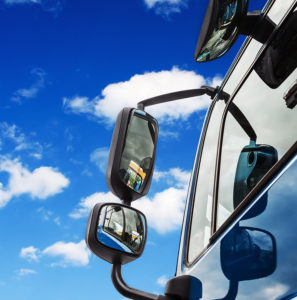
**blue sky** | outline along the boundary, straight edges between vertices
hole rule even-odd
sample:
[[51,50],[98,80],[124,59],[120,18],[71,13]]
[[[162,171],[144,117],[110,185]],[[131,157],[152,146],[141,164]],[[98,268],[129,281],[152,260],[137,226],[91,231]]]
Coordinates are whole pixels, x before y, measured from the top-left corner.
[[[95,202],[116,200],[108,191],[105,179],[106,163],[115,117],[123,106],[135,106],[138,101],[160,94],[190,88],[197,88],[202,84],[217,85],[222,80],[243,39],[239,39],[234,48],[219,60],[205,64],[195,64],[193,57],[199,31],[208,1],[179,0],[0,0],[0,35],[1,47],[0,74],[0,254],[1,260],[0,283],[0,297],[4,299],[86,299],[97,295],[99,299],[124,299],[115,291],[110,278],[110,265],[91,254],[83,241],[88,213]],[[147,109],[160,121],[160,136],[158,144],[155,175],[149,194],[143,199],[136,201],[133,205],[145,212],[149,223],[148,240],[143,257],[123,267],[124,279],[132,286],[155,293],[162,293],[166,280],[174,276],[181,226],[188,182],[203,120],[209,101],[206,96],[199,99],[186,100]]]

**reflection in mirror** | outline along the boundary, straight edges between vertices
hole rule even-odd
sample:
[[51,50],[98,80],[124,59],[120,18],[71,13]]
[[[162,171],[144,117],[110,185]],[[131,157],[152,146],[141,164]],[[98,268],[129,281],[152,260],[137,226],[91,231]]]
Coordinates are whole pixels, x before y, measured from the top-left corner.
[[145,181],[152,169],[152,162],[154,153],[156,137],[156,129],[153,120],[151,120],[145,112],[139,110],[135,110],[130,120],[130,123],[127,131],[124,148],[120,163],[120,176],[123,182],[132,189],[137,192],[141,192]]
[[107,246],[111,248],[119,250],[128,253],[132,254],[136,254],[140,253],[142,249],[145,242],[145,227],[146,222],[144,216],[138,212],[128,207],[124,207],[120,205],[106,205],[101,209],[100,214],[98,221],[97,236],[98,241]]
[[275,238],[268,232],[257,228],[245,227],[235,227],[229,234],[224,237],[221,243],[221,264],[224,275],[231,281],[236,281],[251,280],[266,277],[273,273],[276,267],[276,247]]
[[[273,147],[269,145],[261,145],[257,144],[252,140],[249,145],[244,147],[240,153],[236,170],[234,185],[233,201],[234,209],[239,205],[246,196],[256,185],[262,178],[272,167],[278,160],[278,155],[277,150]],[[267,199],[267,192],[266,194],[265,194]]]

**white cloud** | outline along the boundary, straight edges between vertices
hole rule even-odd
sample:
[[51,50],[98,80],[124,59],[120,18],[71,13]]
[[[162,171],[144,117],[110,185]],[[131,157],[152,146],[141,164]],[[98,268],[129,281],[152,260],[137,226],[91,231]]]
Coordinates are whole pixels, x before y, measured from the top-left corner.
[[157,14],[159,14],[167,16],[170,14],[174,13],[178,13],[181,12],[181,9],[187,7],[187,0],[144,0],[145,3],[148,9],[154,9]]
[[0,157],[0,172],[5,172],[9,174],[8,182],[6,187],[4,188],[2,183],[0,181],[0,207],[4,207],[11,199],[12,197],[19,196],[23,194],[29,194],[32,198],[45,199],[50,196],[60,193],[69,185],[69,181],[63,174],[59,172],[55,169],[51,167],[45,167],[43,166],[35,169],[31,172],[20,163],[17,159],[11,160],[5,157]]
[[165,180],[169,188],[160,192],[155,194],[152,198],[146,197],[132,203],[132,206],[138,209],[144,213],[148,220],[148,226],[154,228],[158,233],[163,234],[179,229],[182,224],[188,185],[191,173],[188,171],[184,171],[179,168],[172,168],[168,171],[155,171],[153,178],[157,181]]
[[[63,98],[63,105],[65,112],[70,112],[78,114],[84,114],[98,121],[110,123],[114,122],[119,111],[124,107],[135,107],[138,102],[148,98],[171,92],[196,88],[198,88],[203,85],[216,85],[221,80],[218,76],[212,79],[207,79],[193,71],[187,71],[174,67],[170,71],[149,72],[132,76],[128,81],[120,82],[107,85],[102,91],[102,96],[96,96],[93,100],[85,97],[76,96],[72,98]],[[202,96],[200,97],[195,97],[169,103],[161,104],[156,106],[148,107],[147,110],[160,121],[170,121],[178,119],[187,119],[190,115],[196,111],[202,110],[208,107],[210,100],[208,96]]]
[[101,192],[97,192],[85,198],[82,198],[79,203],[77,208],[76,208],[68,215],[72,218],[77,219],[88,216],[89,212],[93,208],[95,204],[99,203],[110,202],[120,202],[120,200],[110,192],[105,193]]
[[[29,155],[36,158],[37,159],[41,159],[42,157],[43,148],[41,144],[39,142],[33,141],[31,140],[30,136],[26,136],[18,126],[14,124],[11,125],[6,122],[0,122],[0,137],[2,140],[2,147],[4,147],[6,143],[3,142],[5,141],[9,141],[16,145],[15,146],[14,151],[19,151],[30,150],[30,154]],[[31,135],[33,134],[32,132]]]
[[168,277],[165,275],[160,276],[157,280],[157,284],[161,286],[161,287],[165,287],[166,284],[168,280]]
[[105,147],[101,148],[98,148],[93,151],[90,156],[90,161],[96,164],[100,171],[105,174],[106,172],[109,149]]
[[179,189],[172,187],[159,193],[155,194],[152,199],[145,197],[139,200],[132,203],[132,206],[138,209],[143,212],[146,216],[148,221],[148,226],[154,228],[158,233],[162,234],[179,229],[182,223],[183,215],[184,210],[187,191],[186,189]]
[[16,91],[11,99],[12,100],[16,102],[21,103],[23,99],[35,98],[40,90],[44,87],[45,78],[46,74],[43,70],[39,68],[36,68],[31,71],[31,73],[36,79],[35,81],[30,87],[26,88],[21,88]]
[[16,271],[19,277],[22,277],[28,275],[36,274],[38,273],[34,270],[30,269],[21,269]]
[[155,170],[154,172],[153,179],[156,181],[164,180],[170,185],[174,184],[175,185],[178,187],[187,187],[187,185],[188,185],[191,173],[188,171],[184,171],[179,168],[172,168],[168,171],[161,171]]
[[36,248],[32,246],[28,246],[30,247],[22,248],[19,255],[23,258],[31,262],[32,261],[38,261],[39,255],[39,249]]
[[38,261],[41,257],[48,256],[56,258],[57,257],[62,259],[58,262],[51,263],[51,266],[60,266],[64,267],[71,266],[86,266],[89,262],[90,251],[88,249],[84,240],[79,241],[78,243],[70,242],[59,241],[41,251],[41,250],[32,246],[26,248],[22,248],[19,256],[30,261]]
[[88,249],[84,240],[79,241],[81,242],[76,243],[70,242],[66,243],[62,241],[57,242],[54,244],[48,247],[42,251],[42,254],[54,257],[62,257],[62,261],[58,264],[54,264],[56,265],[67,266],[71,265],[74,266],[85,266],[89,263],[89,259],[90,253]]

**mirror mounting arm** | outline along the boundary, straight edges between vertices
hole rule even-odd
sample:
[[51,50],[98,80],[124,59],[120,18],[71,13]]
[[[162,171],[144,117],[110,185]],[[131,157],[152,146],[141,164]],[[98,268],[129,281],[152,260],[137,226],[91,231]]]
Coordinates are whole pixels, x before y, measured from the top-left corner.
[[154,105],[173,101],[192,97],[205,95],[205,94],[209,95],[212,100],[218,93],[219,95],[219,99],[225,100],[225,101],[229,98],[228,94],[220,90],[219,87],[213,88],[215,87],[204,86],[200,86],[202,87],[198,89],[194,89],[184,90],[176,92],[165,94],[147,99],[142,101],[137,104],[137,108],[143,111],[145,107]]
[[276,26],[274,22],[267,16],[264,17],[261,12],[262,11],[251,11],[253,12],[248,12],[246,16],[242,16],[240,19],[239,24],[239,33],[245,35],[250,35],[256,40],[263,44],[265,44],[267,40],[275,28]]
[[122,277],[121,270],[121,264],[113,264],[112,266],[111,275],[112,281],[115,287],[118,291],[121,294],[126,297],[131,299],[144,300],[174,300],[170,297],[159,295],[153,294],[139,290],[129,287],[124,281]]

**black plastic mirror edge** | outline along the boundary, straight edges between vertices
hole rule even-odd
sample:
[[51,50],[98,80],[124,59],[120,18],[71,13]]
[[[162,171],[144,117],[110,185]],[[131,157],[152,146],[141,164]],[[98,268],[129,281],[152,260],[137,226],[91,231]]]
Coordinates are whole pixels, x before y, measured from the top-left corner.
[[[108,262],[112,264],[125,264],[130,262],[136,259],[141,256],[145,247],[147,235],[147,224],[145,215],[143,213],[136,209],[126,205],[118,203],[97,203],[93,208],[90,213],[87,225],[85,239],[86,243],[88,247],[95,255]],[[111,248],[99,242],[97,238],[97,233],[98,221],[100,214],[100,212],[103,207],[110,205],[116,205],[128,208],[135,211],[144,217],[145,221],[145,232],[144,241],[142,246],[138,254],[132,254],[126,253],[116,249]]]
[[198,40],[196,47],[194,56],[194,60],[197,61],[200,51],[201,53],[202,48],[212,31],[215,25],[215,21],[213,20],[216,20],[217,11],[216,6],[217,8],[217,0],[210,0],[202,25],[199,35]]
[[[125,108],[120,111],[117,117],[112,138],[109,154],[106,174],[106,178],[107,184],[111,192],[122,200],[128,205],[132,202],[147,194],[149,190],[152,179],[154,169],[154,165],[156,153],[156,145],[155,147],[152,159],[152,168],[145,181],[145,185],[141,193],[136,192],[123,183],[120,177],[118,172],[120,164],[122,152],[125,144],[125,140],[130,120],[133,112],[138,109],[132,108]],[[155,145],[157,144],[158,134],[158,124],[157,120],[150,115],[146,111],[145,113],[152,121],[154,123],[156,132],[155,137]]]

